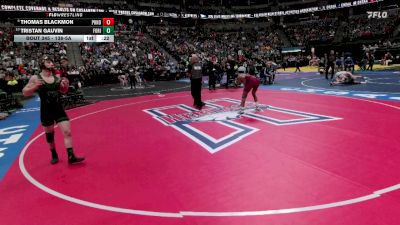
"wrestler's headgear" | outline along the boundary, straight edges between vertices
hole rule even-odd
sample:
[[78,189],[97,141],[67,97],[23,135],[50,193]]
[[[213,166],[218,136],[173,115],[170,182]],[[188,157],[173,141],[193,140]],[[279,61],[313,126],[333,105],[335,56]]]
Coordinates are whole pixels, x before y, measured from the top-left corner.
[[238,69],[238,73],[246,73],[246,68],[244,66],[240,66]]
[[46,68],[45,63],[47,61],[52,61],[53,63],[53,61],[50,57],[46,56],[43,56],[40,62],[40,69],[47,69],[49,68]]

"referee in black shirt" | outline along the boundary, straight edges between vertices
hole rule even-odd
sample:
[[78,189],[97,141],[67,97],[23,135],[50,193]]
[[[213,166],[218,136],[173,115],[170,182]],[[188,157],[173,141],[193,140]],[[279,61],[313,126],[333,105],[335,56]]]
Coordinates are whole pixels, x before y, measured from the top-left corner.
[[202,65],[199,61],[199,57],[195,54],[193,54],[191,58],[191,63],[188,68],[188,74],[190,78],[191,82],[191,94],[194,100],[194,104],[193,104],[197,109],[201,110],[202,108],[205,104],[201,99],[202,79],[203,73],[202,69]]

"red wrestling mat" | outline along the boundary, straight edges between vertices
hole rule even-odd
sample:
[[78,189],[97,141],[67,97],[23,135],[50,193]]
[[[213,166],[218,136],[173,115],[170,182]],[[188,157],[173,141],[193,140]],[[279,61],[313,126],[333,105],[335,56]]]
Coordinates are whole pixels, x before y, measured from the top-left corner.
[[51,225],[58,224],[120,224],[209,224],[213,225],[236,224],[260,224],[332,225],[341,224],[364,225],[397,225],[400,220],[400,143],[399,139],[400,107],[390,103],[330,96],[258,90],[263,112],[255,112],[250,103],[244,115],[239,118],[236,110],[241,89],[227,91],[221,90],[211,93],[203,90],[203,99],[207,101],[207,107],[200,113],[191,108],[192,100],[188,92],[107,101],[69,111],[72,127],[75,149],[78,155],[83,155],[88,159],[84,164],[71,166],[67,164],[60,131],[56,129],[56,137],[60,161],[56,166],[49,165],[50,153],[41,130],[37,131],[21,154],[20,161],[15,163],[0,185],[0,224],[14,225],[29,224]]

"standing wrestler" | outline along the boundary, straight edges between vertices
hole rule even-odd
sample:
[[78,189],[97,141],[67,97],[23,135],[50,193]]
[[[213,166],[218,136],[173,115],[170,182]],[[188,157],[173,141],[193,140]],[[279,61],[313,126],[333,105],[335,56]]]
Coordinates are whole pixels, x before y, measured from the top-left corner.
[[254,67],[250,67],[249,72],[250,73],[246,74],[246,68],[242,66],[238,68],[238,77],[235,84],[240,85],[242,82],[244,85],[244,87],[241,101],[239,113],[242,114],[244,113],[244,109],[247,96],[251,89],[252,93],[252,97],[253,96],[257,111],[261,111],[260,110],[258,103],[258,99],[256,93],[258,88],[260,84],[260,80],[255,76],[255,71]]
[[44,129],[47,141],[49,145],[52,157],[51,164],[55,164],[59,161],[55,146],[54,137],[54,123],[57,123],[61,130],[64,138],[64,143],[67,150],[68,158],[68,163],[72,164],[80,162],[84,160],[84,158],[75,156],[72,145],[71,129],[69,119],[64,109],[59,94],[68,92],[69,82],[66,78],[60,78],[54,74],[54,64],[52,60],[46,56],[40,61],[41,73],[38,75],[33,75],[26,86],[22,90],[24,96],[31,96],[34,92],[38,92],[41,102],[40,111],[41,122]]

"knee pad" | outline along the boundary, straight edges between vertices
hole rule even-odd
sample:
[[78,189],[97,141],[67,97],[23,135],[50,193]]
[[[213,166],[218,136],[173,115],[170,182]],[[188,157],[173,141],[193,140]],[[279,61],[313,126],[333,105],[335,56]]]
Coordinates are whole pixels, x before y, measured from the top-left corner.
[[50,132],[52,133],[45,133],[47,142],[49,143],[53,143],[54,141],[54,132]]

